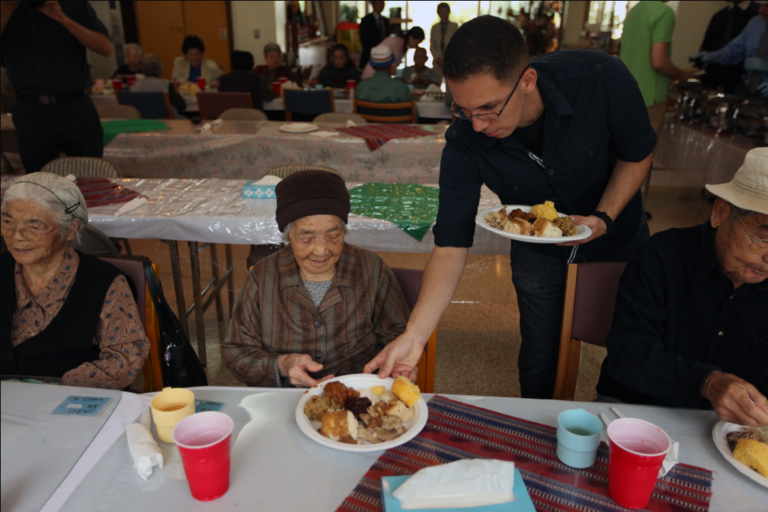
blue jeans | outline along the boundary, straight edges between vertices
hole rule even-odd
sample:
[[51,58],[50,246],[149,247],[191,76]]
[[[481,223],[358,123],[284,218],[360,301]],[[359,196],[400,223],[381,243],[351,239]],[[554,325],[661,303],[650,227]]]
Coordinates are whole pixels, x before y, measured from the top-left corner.
[[[518,364],[522,398],[550,399],[553,397],[558,360],[567,268],[567,264],[562,257],[552,255],[536,250],[534,244],[512,242],[510,251],[513,283],[516,289],[520,314],[520,328],[522,340]],[[605,255],[601,255],[600,261],[625,261],[650,238],[647,222],[643,219],[635,238],[621,249]],[[577,251],[576,263],[584,262]]]

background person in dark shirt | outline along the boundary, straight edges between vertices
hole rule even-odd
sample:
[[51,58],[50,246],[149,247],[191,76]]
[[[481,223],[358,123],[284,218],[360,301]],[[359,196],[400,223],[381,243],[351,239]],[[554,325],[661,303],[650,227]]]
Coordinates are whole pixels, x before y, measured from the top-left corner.
[[135,43],[129,43],[125,45],[125,52],[127,63],[119,66],[113,74],[111,78],[123,79],[129,76],[134,76],[137,74],[142,73],[141,61],[143,53],[141,46]]
[[341,89],[345,89],[349,79],[358,82],[360,78],[360,73],[354,64],[350,61],[348,49],[344,44],[338,44],[334,46],[332,53],[332,62],[325,66],[321,71],[318,78],[318,82],[325,87]]
[[511,242],[512,275],[518,299],[522,340],[519,364],[522,397],[551,398],[554,390],[567,263],[626,259],[650,237],[638,189],[648,173],[655,138],[641,93],[633,77],[619,60],[604,53],[585,50],[560,51],[544,55],[530,62],[521,32],[505,20],[485,15],[463,25],[452,38],[445,52],[444,75],[453,94],[457,118],[446,131],[446,143],[441,160],[439,209],[434,232],[436,246],[427,265],[418,302],[404,334],[366,366],[367,372],[379,368],[379,376],[412,375],[427,340],[451,301],[460,280],[472,244],[482,184],[498,194],[502,204],[535,205],[550,199],[559,212],[570,214],[575,224],[584,224],[592,229],[592,237],[564,246]]
[[632,403],[693,408],[713,408],[722,420],[743,425],[760,426],[768,424],[768,243],[768,148],[751,150],[731,183],[706,187],[717,197],[709,222],[692,228],[668,230],[654,235],[646,248],[630,261],[621,279],[611,331],[607,339],[608,356],[604,361],[597,389],[602,398]]
[[262,109],[262,100],[269,101],[273,100],[275,97],[274,89],[266,81],[265,77],[251,73],[254,66],[254,60],[253,56],[250,52],[242,51],[232,51],[230,58],[232,73],[220,76],[219,92],[250,92],[252,100],[252,107],[258,109]]
[[103,153],[103,133],[98,114],[90,98],[84,92],[90,84],[90,73],[86,55],[86,48],[105,56],[111,55],[112,49],[104,26],[98,19],[89,3],[75,0],[45,1],[38,9],[33,2],[2,1],[0,22],[2,61],[17,97],[12,113],[18,140],[21,159],[27,172],[36,172],[63,152],[69,156],[84,156],[101,157]]

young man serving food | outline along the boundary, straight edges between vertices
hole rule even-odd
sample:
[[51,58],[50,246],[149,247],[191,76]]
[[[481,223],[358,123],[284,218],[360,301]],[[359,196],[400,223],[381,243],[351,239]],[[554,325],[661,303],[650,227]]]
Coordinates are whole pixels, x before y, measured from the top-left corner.
[[553,396],[567,263],[624,259],[650,238],[639,191],[648,172],[655,138],[638,84],[620,60],[600,52],[574,50],[546,54],[531,62],[520,31],[504,20],[485,15],[462,25],[445,50],[444,75],[453,94],[456,119],[447,131],[440,173],[440,205],[434,232],[436,246],[426,268],[418,301],[404,334],[390,344],[366,366],[366,371],[379,370],[379,376],[412,376],[424,346],[455,293],[472,245],[481,187],[484,183],[499,196],[502,204],[533,206],[551,200],[558,212],[571,215],[574,224],[589,226],[592,236],[565,244],[533,244],[516,241],[511,242],[511,263],[520,311],[522,342],[519,364],[522,397],[547,399]]

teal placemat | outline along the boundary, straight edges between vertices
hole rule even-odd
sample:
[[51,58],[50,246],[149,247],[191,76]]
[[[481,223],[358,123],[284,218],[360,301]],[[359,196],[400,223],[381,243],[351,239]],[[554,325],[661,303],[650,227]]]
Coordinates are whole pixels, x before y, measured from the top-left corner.
[[104,135],[103,142],[105,147],[110,142],[118,135],[122,133],[129,133],[155,131],[170,130],[169,126],[162,122],[154,119],[129,119],[127,120],[120,120],[104,121],[101,123],[104,130]]
[[395,224],[408,234],[420,242],[437,218],[439,188],[413,184],[367,183],[350,190],[351,213],[371,218],[389,221]]

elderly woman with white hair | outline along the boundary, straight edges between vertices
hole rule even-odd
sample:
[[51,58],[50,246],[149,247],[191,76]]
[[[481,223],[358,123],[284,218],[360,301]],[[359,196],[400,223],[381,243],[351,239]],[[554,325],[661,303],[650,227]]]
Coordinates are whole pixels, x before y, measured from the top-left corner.
[[267,64],[256,66],[253,71],[256,74],[265,77],[267,83],[271,83],[277,81],[281,78],[291,79],[291,69],[287,66],[283,65],[283,53],[281,47],[276,43],[267,43],[263,49],[263,55]]
[[171,103],[174,109],[175,118],[184,119],[180,112],[186,110],[186,102],[178,91],[178,85],[160,77],[164,70],[163,62],[155,54],[146,54],[141,60],[141,66],[145,75],[144,79],[136,82],[129,90],[132,92],[167,92]]
[[350,197],[344,182],[338,175],[324,171],[309,170],[295,173],[280,182],[276,188],[277,203],[276,218],[279,229],[289,243],[287,247],[257,262],[247,277],[235,304],[227,338],[222,344],[223,359],[235,377],[251,386],[270,387],[309,387],[336,376],[363,372],[364,366],[385,346],[404,332],[409,314],[408,305],[393,272],[376,253],[345,243],[346,225],[350,208]]
[[126,64],[119,66],[113,74],[111,78],[123,79],[128,76],[134,76],[137,74],[143,73],[141,65],[141,61],[143,52],[141,46],[135,43],[130,43],[125,45]]
[[129,387],[142,367],[150,349],[128,281],[115,267],[101,260],[79,252],[69,245],[87,225],[88,215],[83,195],[74,183],[60,176],[48,173],[35,173],[16,180],[6,191],[2,203],[0,231],[9,251],[0,255],[0,272],[4,284],[1,291],[0,350],[2,375],[23,375],[61,378],[64,385],[121,389]]

